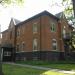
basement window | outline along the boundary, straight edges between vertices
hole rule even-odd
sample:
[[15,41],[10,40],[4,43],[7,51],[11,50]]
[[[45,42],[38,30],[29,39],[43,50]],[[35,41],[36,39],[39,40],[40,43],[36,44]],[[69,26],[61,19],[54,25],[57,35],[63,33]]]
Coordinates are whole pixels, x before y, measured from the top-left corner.
[[4,56],[11,56],[11,52],[4,52]]
[[33,57],[33,60],[38,60],[38,57]]

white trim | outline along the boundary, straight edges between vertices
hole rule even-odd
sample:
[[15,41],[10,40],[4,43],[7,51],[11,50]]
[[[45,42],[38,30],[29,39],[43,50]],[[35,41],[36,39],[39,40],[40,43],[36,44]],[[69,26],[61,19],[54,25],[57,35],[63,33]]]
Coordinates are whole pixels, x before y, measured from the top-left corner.
[[33,23],[33,34],[37,33],[38,31],[38,27],[37,23]]
[[[52,39],[52,46],[53,51],[58,51],[56,50],[58,50],[58,45],[57,47],[58,44],[56,39]],[[53,47],[54,46],[56,46],[56,49],[54,50]],[[56,42],[53,43],[54,40]]]
[[27,52],[25,51],[18,51],[20,52],[16,52],[16,53]]
[[1,57],[1,61],[3,61],[3,49],[2,47]]
[[[51,23],[50,27],[50,31],[55,33],[57,29],[57,28],[55,24],[56,23]],[[53,29],[54,27],[54,31]]]
[[39,50],[33,50],[33,52],[37,51]]
[[58,51],[58,49],[54,50],[50,50],[52,51],[59,52],[61,51]]
[[25,47],[25,42],[22,42],[21,47],[22,51],[24,51]]
[[[38,40],[39,39],[35,38],[33,40],[33,51],[38,51]],[[34,49],[36,46],[37,49],[36,50]]]

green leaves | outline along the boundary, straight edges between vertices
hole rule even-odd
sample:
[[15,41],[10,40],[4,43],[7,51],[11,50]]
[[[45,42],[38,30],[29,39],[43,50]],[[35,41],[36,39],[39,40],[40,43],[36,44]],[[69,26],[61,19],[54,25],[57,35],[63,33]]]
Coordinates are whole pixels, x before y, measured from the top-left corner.
[[5,6],[12,4],[14,5],[15,4],[20,5],[24,3],[24,0],[1,0],[1,2],[0,3]]
[[[64,12],[68,21],[72,21],[73,22],[74,17],[73,6],[72,0],[63,0],[63,3],[62,3],[65,9]],[[74,23],[71,24],[75,25],[74,24]]]

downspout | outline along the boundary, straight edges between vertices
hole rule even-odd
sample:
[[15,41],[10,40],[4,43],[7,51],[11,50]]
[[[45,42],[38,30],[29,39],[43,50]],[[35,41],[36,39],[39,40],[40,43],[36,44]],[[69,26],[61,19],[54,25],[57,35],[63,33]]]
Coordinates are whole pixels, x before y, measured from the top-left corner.
[[40,54],[40,60],[41,58],[41,15],[40,18],[40,52],[39,50]]

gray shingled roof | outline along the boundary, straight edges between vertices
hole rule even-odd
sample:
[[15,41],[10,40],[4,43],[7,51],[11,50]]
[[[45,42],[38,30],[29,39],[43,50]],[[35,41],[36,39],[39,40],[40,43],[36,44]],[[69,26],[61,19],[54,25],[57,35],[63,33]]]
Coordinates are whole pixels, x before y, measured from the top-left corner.
[[18,24],[22,21],[19,20],[14,18],[16,24]]
[[60,19],[62,14],[63,14],[63,12],[59,12],[61,13],[55,14],[56,17]]
[[16,25],[20,23],[21,21],[17,19],[13,18],[11,18],[11,19]]

